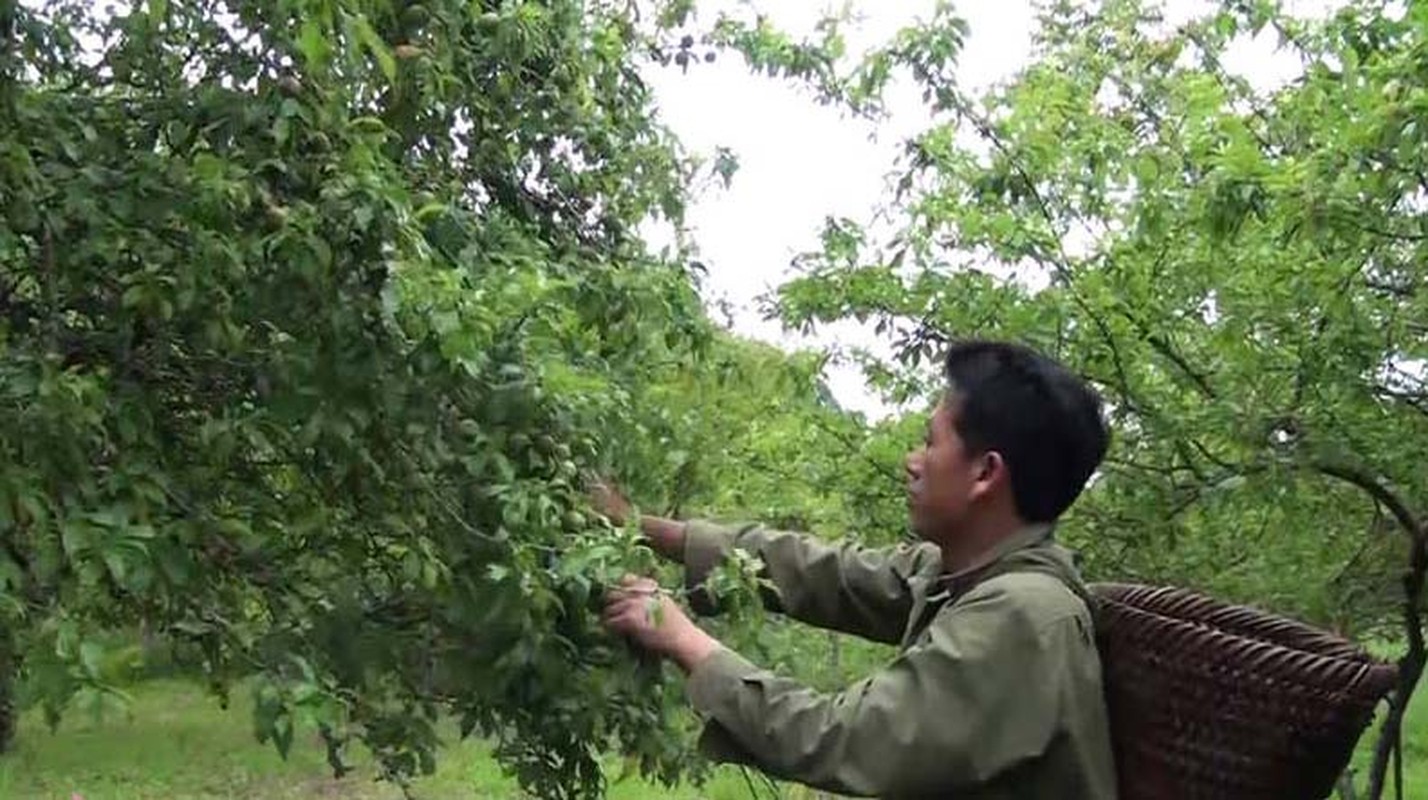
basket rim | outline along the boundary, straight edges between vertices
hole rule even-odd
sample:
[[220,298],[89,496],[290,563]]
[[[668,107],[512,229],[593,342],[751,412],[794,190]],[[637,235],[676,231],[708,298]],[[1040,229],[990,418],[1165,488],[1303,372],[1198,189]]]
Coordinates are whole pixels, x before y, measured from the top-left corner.
[[1380,698],[1398,686],[1399,665],[1374,656],[1348,639],[1287,616],[1254,606],[1227,602],[1189,588],[1125,582],[1100,582],[1087,585],[1099,604],[1109,607],[1123,625],[1128,622],[1158,637],[1174,637],[1174,645],[1191,645],[1193,653],[1205,646],[1234,654],[1234,660],[1251,672],[1267,672],[1313,678],[1312,682],[1353,696]]

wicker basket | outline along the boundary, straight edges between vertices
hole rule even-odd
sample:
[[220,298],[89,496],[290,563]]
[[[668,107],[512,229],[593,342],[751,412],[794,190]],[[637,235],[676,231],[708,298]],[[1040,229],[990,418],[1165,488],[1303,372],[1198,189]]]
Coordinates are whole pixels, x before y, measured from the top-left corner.
[[1241,606],[1231,606],[1183,589],[1104,583],[1090,586],[1098,601],[1099,631],[1122,800],[1169,800],[1181,798],[1212,798],[1231,800],[1321,800],[1329,795],[1378,705],[1397,683],[1397,667],[1372,659],[1350,643],[1300,623]]

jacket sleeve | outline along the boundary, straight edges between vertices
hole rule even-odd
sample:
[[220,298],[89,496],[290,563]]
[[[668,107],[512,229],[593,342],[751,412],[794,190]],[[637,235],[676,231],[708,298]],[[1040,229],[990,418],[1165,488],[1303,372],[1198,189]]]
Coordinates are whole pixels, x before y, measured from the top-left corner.
[[773,586],[773,592],[765,595],[764,602],[769,609],[817,627],[839,631],[890,644],[899,643],[912,605],[912,591],[907,580],[921,571],[936,569],[937,551],[933,548],[906,545],[877,550],[852,543],[831,543],[809,536],[752,526],[723,526],[696,520],[686,525],[684,565],[691,604],[698,613],[713,614],[716,606],[701,586],[712,570],[723,561],[732,548],[739,548],[760,558],[763,574]]
[[694,708],[708,720],[700,748],[715,761],[749,764],[774,777],[849,796],[951,796],[957,789],[977,785],[1046,750],[1061,726],[1060,700],[1070,661],[1094,647],[1073,610],[1039,611],[1005,590],[1006,579],[995,579],[980,587],[953,608],[942,609],[921,638],[883,670],[839,693],[824,695],[757,668],[733,652],[723,649],[698,666],[689,677],[688,690]]

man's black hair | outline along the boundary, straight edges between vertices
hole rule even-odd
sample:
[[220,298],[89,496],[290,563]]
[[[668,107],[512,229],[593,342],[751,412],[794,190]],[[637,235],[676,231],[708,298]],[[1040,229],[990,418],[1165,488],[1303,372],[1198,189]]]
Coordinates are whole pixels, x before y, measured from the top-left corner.
[[1028,522],[1053,522],[1074,502],[1105,455],[1110,440],[1099,394],[1087,383],[1054,360],[1022,345],[1006,342],[974,340],[953,344],[946,356],[946,373],[957,432],[970,453],[998,451],[1008,467],[1016,511]]

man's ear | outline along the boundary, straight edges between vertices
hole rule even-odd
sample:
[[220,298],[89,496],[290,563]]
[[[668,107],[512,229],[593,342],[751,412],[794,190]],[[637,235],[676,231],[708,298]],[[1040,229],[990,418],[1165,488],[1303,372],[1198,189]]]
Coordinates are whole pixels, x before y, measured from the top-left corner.
[[977,458],[976,472],[973,477],[973,495],[979,496],[993,492],[1002,484],[1009,480],[1009,474],[1005,460],[999,452],[994,450],[988,450]]

